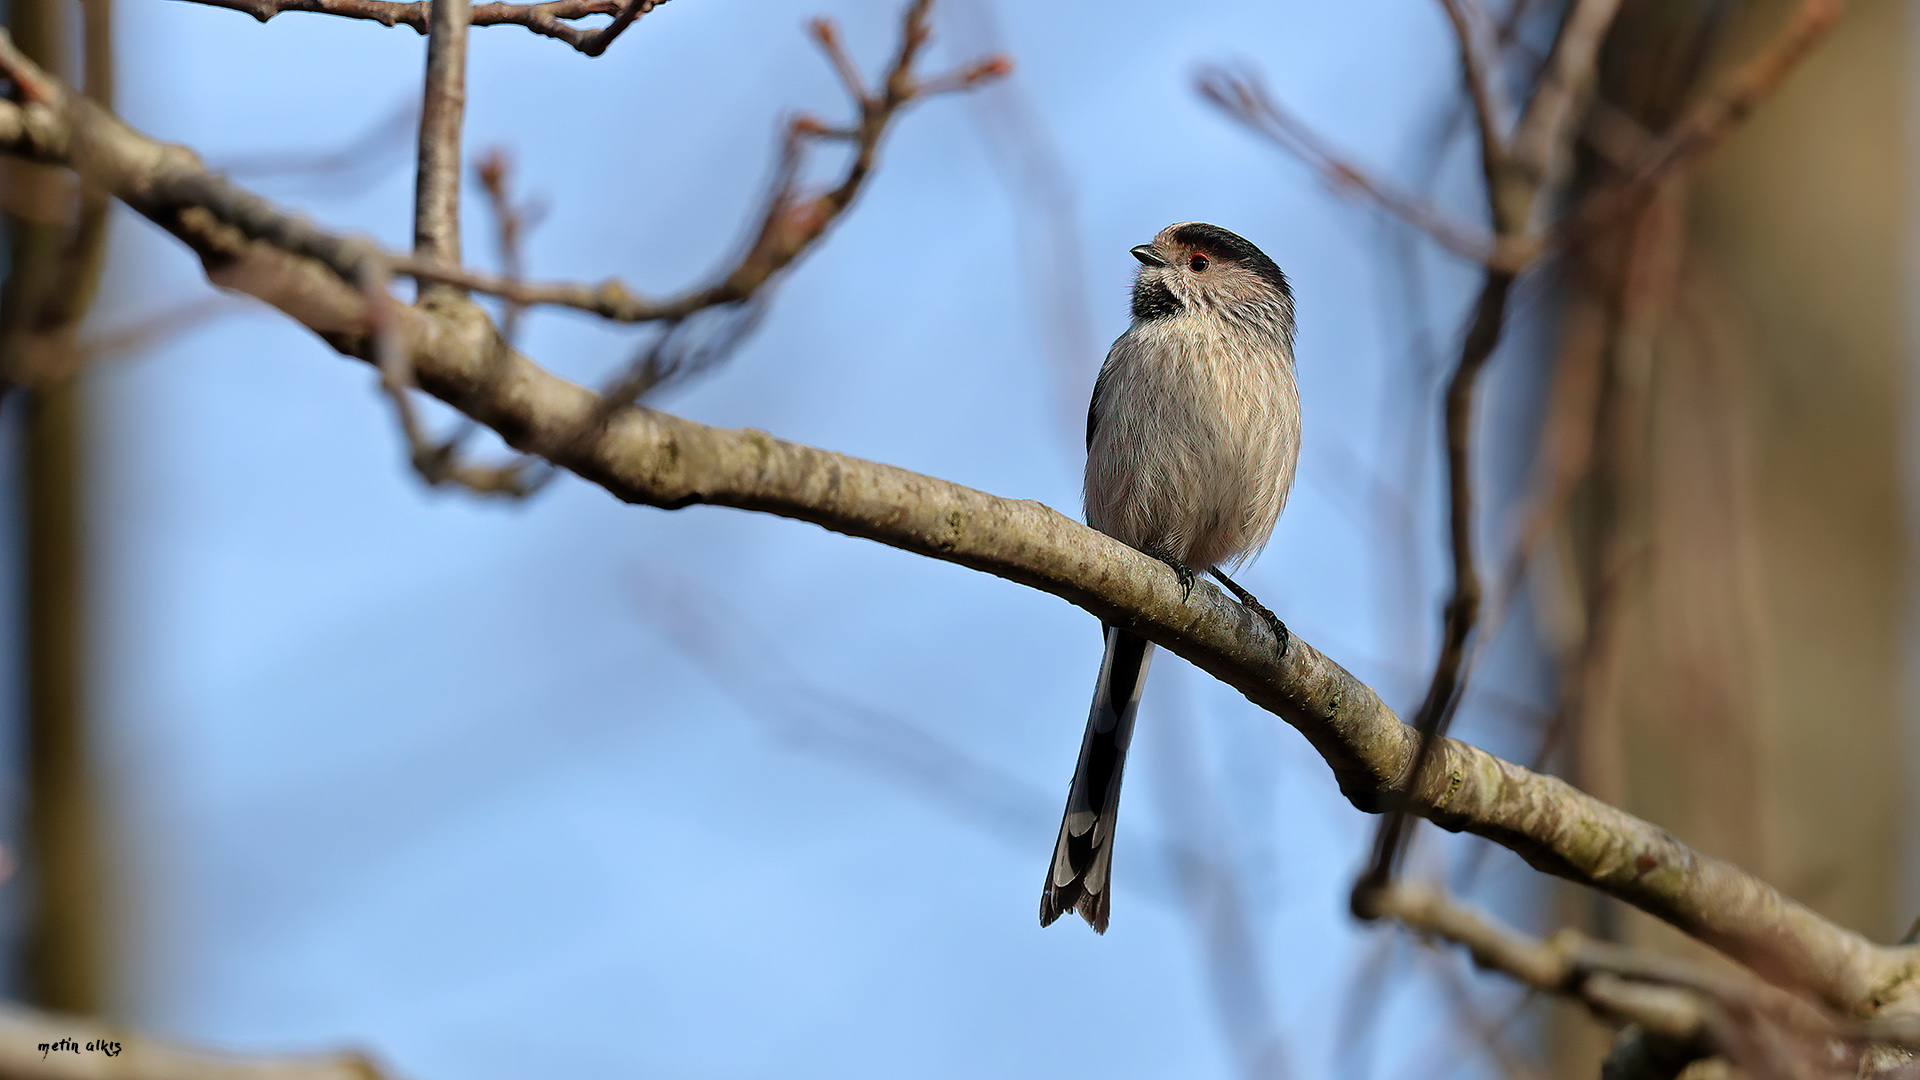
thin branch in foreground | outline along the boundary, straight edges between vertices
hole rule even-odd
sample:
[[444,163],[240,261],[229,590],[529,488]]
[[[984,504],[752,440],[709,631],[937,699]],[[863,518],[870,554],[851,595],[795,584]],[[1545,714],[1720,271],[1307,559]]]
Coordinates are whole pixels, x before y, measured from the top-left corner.
[[[1505,270],[1489,269],[1462,347],[1461,357],[1448,382],[1444,406],[1444,430],[1448,477],[1450,549],[1454,584],[1443,610],[1442,642],[1426,694],[1412,722],[1420,740],[1407,777],[1408,790],[1423,775],[1458,706],[1464,689],[1468,648],[1479,617],[1482,587],[1474,553],[1473,532],[1475,521],[1471,453],[1472,406],[1479,374],[1498,345],[1515,276]],[[1390,882],[1403,851],[1410,826],[1406,797],[1396,795],[1378,828],[1369,865],[1355,883],[1353,901],[1356,913],[1368,903],[1364,894]]]
[[110,362],[148,351],[178,336],[249,308],[244,302],[225,294],[209,292],[197,298],[106,330],[89,333],[78,342],[78,350],[86,355],[90,362]]
[[1567,155],[1577,128],[1576,111],[1591,94],[1599,49],[1620,7],[1621,0],[1575,0],[1544,66],[1540,82],[1519,121],[1497,176],[1490,176],[1490,206],[1496,220],[1496,232],[1520,234],[1529,231],[1540,202],[1539,193],[1552,185],[1553,176]]
[[[1018,259],[1023,285],[1020,291],[1035,323],[1048,364],[1053,394],[1053,432],[1069,461],[1078,462],[1084,453],[1085,396],[1107,347],[1091,310],[1087,252],[1077,192],[1054,135],[1047,130],[1030,84],[1003,79],[985,92],[968,95],[965,103],[986,150],[987,161],[1003,181],[1015,211],[1009,223],[1015,244],[1040,243],[1050,256],[1045,261]],[[999,19],[997,0],[962,0],[943,9],[949,47],[962,56],[1000,54],[1006,37]]]
[[[472,7],[472,26],[519,25],[536,34],[556,39],[591,57],[599,56],[628,26],[667,0],[551,0],[543,3],[519,4],[495,1]],[[264,23],[281,12],[309,12],[377,22],[389,27],[405,24],[424,36],[430,29],[432,0],[405,2],[398,0],[185,0],[191,2],[243,12]],[[611,22],[599,27],[576,26],[575,21],[598,16],[610,16]]]

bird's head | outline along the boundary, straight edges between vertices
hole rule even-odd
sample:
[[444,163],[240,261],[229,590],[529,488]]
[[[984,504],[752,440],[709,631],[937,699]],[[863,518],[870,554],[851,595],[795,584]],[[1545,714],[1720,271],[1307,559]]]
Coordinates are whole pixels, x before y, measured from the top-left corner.
[[1202,222],[1185,222],[1167,226],[1149,243],[1134,247],[1131,252],[1142,264],[1133,289],[1132,314],[1137,321],[1151,321],[1189,314],[1209,314],[1258,325],[1283,335],[1291,343],[1294,304],[1289,283],[1280,268],[1254,244],[1223,228]]

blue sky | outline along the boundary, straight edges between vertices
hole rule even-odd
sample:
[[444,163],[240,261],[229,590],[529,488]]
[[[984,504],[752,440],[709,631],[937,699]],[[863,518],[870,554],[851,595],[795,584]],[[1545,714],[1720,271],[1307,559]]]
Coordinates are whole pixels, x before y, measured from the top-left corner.
[[[1295,733],[1165,653],[1155,664],[1117,854],[1113,930],[1036,925],[1037,896],[1098,661],[1097,624],[1053,597],[802,524],[722,509],[632,509],[571,478],[521,506],[426,490],[410,473],[372,373],[271,313],[236,302],[235,312],[102,374],[96,508],[103,746],[123,875],[123,1014],[141,1028],[242,1049],[363,1047],[404,1076],[441,1079],[605,1073],[654,1076],[1333,1075],[1341,997],[1380,936],[1347,920],[1344,896],[1371,827]],[[1078,513],[1077,417],[1104,345],[1124,327],[1130,248],[1174,220],[1211,219],[1260,243],[1295,281],[1306,442],[1296,494],[1265,556],[1241,578],[1296,630],[1407,707],[1431,648],[1439,584],[1427,378],[1416,369],[1380,222],[1222,118],[1191,91],[1195,66],[1220,59],[1256,65],[1279,97],[1361,159],[1403,177],[1452,86],[1452,49],[1435,4],[1005,3],[994,14],[1025,101],[1061,164],[1079,249],[1028,228],[983,126],[993,109],[952,97],[921,104],[897,126],[858,205],[784,282],[758,332],[726,367],[659,404],[705,423],[751,427]],[[521,188],[551,206],[528,248],[534,274],[672,291],[723,265],[768,174],[778,117],[797,107],[834,119],[847,105],[801,28],[811,14],[833,15],[869,73],[893,50],[898,6],[864,0],[674,0],[593,60],[510,27],[474,31],[467,146],[510,150]],[[348,144],[418,91],[425,45],[412,31],[298,14],[261,24],[228,10],[144,0],[121,5],[122,113],[218,163]],[[325,223],[402,247],[410,234],[410,156],[335,184],[261,179],[256,189]],[[198,267],[162,233],[123,217],[101,328],[207,295]],[[557,372],[589,380],[627,355],[636,333],[549,311],[531,318],[523,347]],[[1390,1000],[1378,1075],[1424,1074],[1457,1048],[1418,978]],[[1052,300],[1033,285],[1078,263],[1091,326],[1065,366],[1043,348]],[[1472,278],[1445,256],[1423,255],[1436,340],[1449,342]],[[1471,213],[1471,170],[1458,154],[1425,182]],[[1405,535],[1383,535],[1368,476],[1399,483]],[[1182,858],[1233,869],[1231,893],[1183,888]],[[476,196],[467,207],[468,260],[492,265],[489,222]],[[983,24],[938,13],[947,38],[979,40]],[[1528,388],[1511,379],[1488,408],[1524,407]],[[1525,881],[1516,859],[1496,853],[1490,880]],[[1209,961],[1209,927],[1245,934]],[[1499,746],[1511,727],[1468,731]],[[936,43],[933,66],[964,58]]]

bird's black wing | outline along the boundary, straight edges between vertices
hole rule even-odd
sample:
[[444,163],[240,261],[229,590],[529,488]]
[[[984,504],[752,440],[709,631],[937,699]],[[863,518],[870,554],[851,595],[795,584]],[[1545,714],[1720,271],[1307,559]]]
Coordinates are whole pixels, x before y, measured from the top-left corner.
[[1089,451],[1098,425],[1102,398],[1112,366],[1103,363],[1096,379],[1089,405],[1086,433],[1086,445]]

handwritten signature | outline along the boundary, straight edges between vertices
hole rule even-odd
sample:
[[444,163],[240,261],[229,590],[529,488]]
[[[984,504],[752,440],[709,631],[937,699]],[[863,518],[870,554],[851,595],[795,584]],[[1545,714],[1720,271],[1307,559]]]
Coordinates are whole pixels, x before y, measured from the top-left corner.
[[[39,1043],[37,1047],[41,1052],[44,1060],[50,1052],[65,1051],[77,1054],[82,1053],[83,1045],[71,1038],[64,1038],[57,1041]],[[121,1042],[100,1039],[88,1041],[84,1045],[84,1050],[88,1052],[101,1052],[111,1057],[121,1054]]]

